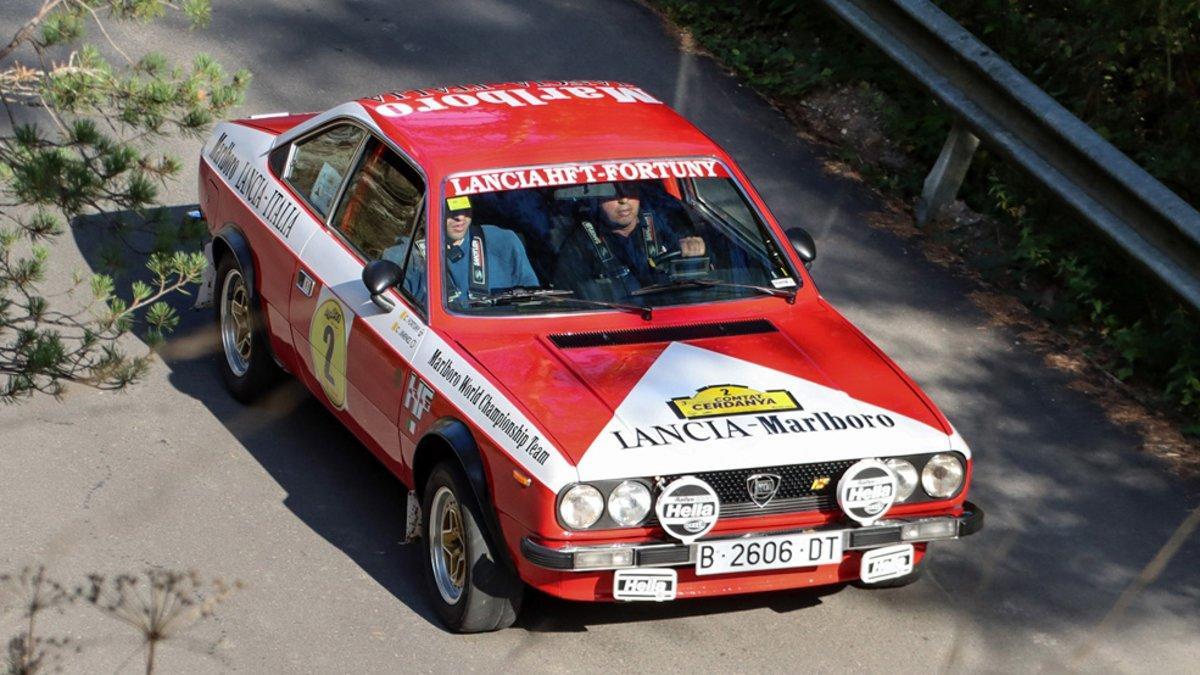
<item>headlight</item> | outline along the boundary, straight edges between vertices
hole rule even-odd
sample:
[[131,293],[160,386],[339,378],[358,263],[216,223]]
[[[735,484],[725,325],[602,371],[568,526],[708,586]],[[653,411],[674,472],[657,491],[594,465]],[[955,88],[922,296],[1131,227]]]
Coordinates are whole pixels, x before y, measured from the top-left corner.
[[634,526],[641,522],[649,513],[651,506],[652,498],[649,489],[640,482],[632,481],[624,481],[613,490],[608,499],[608,513],[615,522],[624,526]]
[[884,464],[894,473],[897,479],[897,487],[896,502],[904,502],[912,495],[919,481],[919,477],[915,468],[908,460],[897,458],[884,459]]
[[964,476],[964,469],[962,464],[955,456],[948,454],[938,454],[929,459],[922,472],[921,482],[924,489],[931,497],[940,498],[950,497],[961,487]]
[[574,529],[585,529],[596,523],[604,512],[604,500],[600,492],[595,487],[585,484],[579,484],[570,488],[563,496],[559,505],[559,513],[564,524]]

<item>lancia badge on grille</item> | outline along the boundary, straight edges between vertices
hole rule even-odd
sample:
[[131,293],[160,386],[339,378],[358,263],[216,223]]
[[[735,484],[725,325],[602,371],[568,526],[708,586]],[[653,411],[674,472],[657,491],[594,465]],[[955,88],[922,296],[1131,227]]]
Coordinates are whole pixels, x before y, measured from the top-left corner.
[[746,481],[748,494],[753,502],[760,508],[765,507],[773,498],[777,492],[781,482],[781,476],[774,474],[754,474],[747,477]]

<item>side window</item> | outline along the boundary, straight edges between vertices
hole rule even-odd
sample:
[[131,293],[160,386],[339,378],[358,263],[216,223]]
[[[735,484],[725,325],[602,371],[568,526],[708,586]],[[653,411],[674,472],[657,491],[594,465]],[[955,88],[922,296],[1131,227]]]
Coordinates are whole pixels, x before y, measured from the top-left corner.
[[299,194],[322,216],[328,215],[338,190],[352,163],[356,152],[365,134],[363,130],[353,125],[343,124],[296,144],[286,179]]
[[417,226],[415,230],[414,244],[407,253],[407,260],[404,266],[405,273],[402,291],[417,307],[424,311],[426,306],[427,255],[426,250],[425,215],[423,210],[419,217]]
[[[411,298],[424,307],[424,244],[421,212],[424,184],[418,173],[394,152],[375,139],[369,139],[360,164],[350,180],[332,223],[334,228],[368,261],[387,259],[406,269],[404,289]],[[415,238],[417,246],[409,246]]]
[[736,225],[748,233],[753,233],[756,229],[756,219],[749,207],[733,185],[731,180],[721,179],[693,179],[693,186],[700,200],[726,218],[731,221],[730,225]]

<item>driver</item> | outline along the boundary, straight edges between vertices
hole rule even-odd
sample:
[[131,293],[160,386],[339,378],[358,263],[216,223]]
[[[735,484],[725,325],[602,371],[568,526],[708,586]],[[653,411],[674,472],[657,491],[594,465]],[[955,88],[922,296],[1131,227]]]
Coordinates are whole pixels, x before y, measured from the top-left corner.
[[539,288],[540,283],[531,266],[523,245],[514,232],[497,226],[472,224],[472,206],[468,196],[447,198],[445,224],[445,260],[449,303],[465,306],[469,294],[485,295],[496,291],[522,287]]
[[602,286],[612,286],[611,295],[623,297],[643,286],[663,281],[664,274],[656,269],[656,260],[674,253],[683,257],[697,257],[706,255],[706,242],[699,236],[679,237],[664,224],[655,222],[651,214],[640,209],[640,197],[635,187],[627,182],[593,186],[595,190],[609,192],[596,208],[584,216],[580,224],[567,238],[560,249],[554,287],[575,290],[583,297],[603,296]]

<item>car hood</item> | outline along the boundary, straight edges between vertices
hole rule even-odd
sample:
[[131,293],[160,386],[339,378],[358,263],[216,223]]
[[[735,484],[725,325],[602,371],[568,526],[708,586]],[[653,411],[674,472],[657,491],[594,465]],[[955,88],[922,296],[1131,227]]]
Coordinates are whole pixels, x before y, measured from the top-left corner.
[[694,324],[609,333],[563,335],[543,334],[516,341],[510,336],[460,337],[459,341],[542,426],[569,461],[577,465],[581,480],[650,476],[942,451],[950,448],[953,429],[920,392],[884,355],[834,311],[827,308],[798,319],[745,321],[728,324]]

